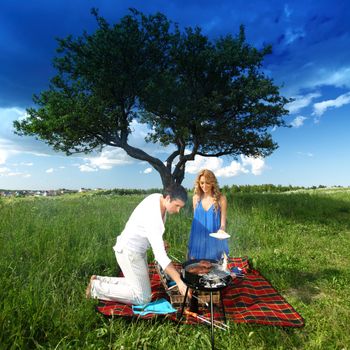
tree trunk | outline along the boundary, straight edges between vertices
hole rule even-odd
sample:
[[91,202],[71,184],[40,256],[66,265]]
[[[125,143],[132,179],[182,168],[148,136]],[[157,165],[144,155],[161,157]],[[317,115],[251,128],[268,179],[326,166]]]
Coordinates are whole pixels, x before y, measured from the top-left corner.
[[126,143],[124,143],[117,146],[125,150],[128,155],[132,157],[143,161],[147,161],[159,174],[161,178],[162,184],[164,189],[171,185],[171,184],[176,183],[181,184],[183,180],[184,176],[179,176],[173,175],[169,169],[165,166],[163,162],[159,159],[151,156],[142,150],[131,146]]
[[162,181],[163,189],[165,189],[171,185],[171,184],[175,183],[175,181],[172,175],[165,166],[164,168],[155,168],[158,172],[160,176]]

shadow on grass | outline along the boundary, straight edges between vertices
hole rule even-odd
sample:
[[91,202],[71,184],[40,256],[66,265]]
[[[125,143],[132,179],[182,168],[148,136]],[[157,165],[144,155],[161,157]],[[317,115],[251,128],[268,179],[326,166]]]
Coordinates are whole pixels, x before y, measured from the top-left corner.
[[268,193],[260,194],[234,194],[232,198],[229,196],[228,200],[241,210],[248,213],[256,210],[262,217],[274,215],[289,220],[300,223],[313,223],[325,225],[339,225],[346,229],[350,229],[350,201],[335,198],[329,195],[322,194],[294,193],[272,194]]
[[321,286],[328,286],[333,289],[341,288],[349,283],[349,274],[334,268],[326,268],[313,272],[301,272],[294,268],[275,269],[268,274],[271,280],[279,279],[283,279],[283,284],[287,286],[286,291],[287,295],[295,296],[297,298],[307,305],[311,304],[320,298],[326,297]]

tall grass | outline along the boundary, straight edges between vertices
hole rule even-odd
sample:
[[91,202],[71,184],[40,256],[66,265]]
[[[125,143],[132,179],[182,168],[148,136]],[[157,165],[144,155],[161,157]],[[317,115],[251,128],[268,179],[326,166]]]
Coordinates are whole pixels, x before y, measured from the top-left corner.
[[[3,199],[0,204],[0,349],[204,349],[210,347],[210,333],[205,326],[181,326],[178,334],[172,322],[161,320],[130,322],[121,318],[107,319],[94,312],[95,301],[84,299],[84,290],[91,274],[117,275],[118,270],[112,248],[116,237],[123,228],[131,212],[144,195],[121,196],[117,195],[92,196],[87,194],[48,198]],[[216,348],[221,349],[349,349],[350,299],[349,294],[350,272],[350,197],[347,191],[308,190],[294,193],[228,193],[228,230],[232,235],[230,242],[231,255],[238,256],[248,255],[258,269],[305,318],[306,326],[302,329],[287,329],[264,326],[231,324],[231,332],[215,332]],[[181,214],[168,217],[165,237],[170,244],[170,255],[184,261],[192,213],[188,204]]]

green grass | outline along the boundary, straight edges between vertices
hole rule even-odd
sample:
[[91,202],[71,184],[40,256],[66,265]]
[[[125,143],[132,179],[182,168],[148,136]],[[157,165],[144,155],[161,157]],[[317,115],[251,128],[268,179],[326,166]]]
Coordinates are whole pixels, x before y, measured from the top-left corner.
[[[122,196],[114,195],[70,195],[56,198],[34,198],[0,199],[0,349],[210,349],[210,332],[206,326],[181,326],[178,334],[173,323],[163,320],[130,322],[123,319],[106,319],[94,311],[95,301],[84,299],[85,288],[91,274],[117,275],[118,270],[112,248],[128,217],[143,195]],[[350,339],[348,328],[350,321],[350,193],[346,188],[332,191],[319,189],[284,193],[228,193],[228,230],[231,234],[230,250],[234,256],[249,256],[256,267],[296,309],[305,318],[306,324],[303,329],[287,329],[257,325],[231,324],[231,332],[215,332],[216,349],[349,349]],[[184,261],[192,213],[188,205],[180,215],[168,217],[166,237],[171,246],[170,255]]]

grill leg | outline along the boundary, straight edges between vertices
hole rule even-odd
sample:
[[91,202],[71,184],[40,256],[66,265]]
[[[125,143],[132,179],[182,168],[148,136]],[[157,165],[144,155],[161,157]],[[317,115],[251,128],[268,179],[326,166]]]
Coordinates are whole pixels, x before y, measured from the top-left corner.
[[222,290],[220,290],[219,293],[220,293],[220,297],[222,309],[224,320],[225,324],[227,322],[226,317],[224,303],[223,299]]
[[212,291],[210,291],[210,304],[211,320],[211,336],[212,350],[214,350],[214,317],[213,302]]
[[187,286],[185,294],[184,299],[182,306],[180,315],[178,319],[179,323],[178,324],[178,328],[180,324],[180,322],[181,320],[183,315],[186,302],[188,293],[189,287]]
[[196,290],[193,290],[192,293],[192,298],[190,300],[190,311],[196,313],[198,313],[198,294]]

